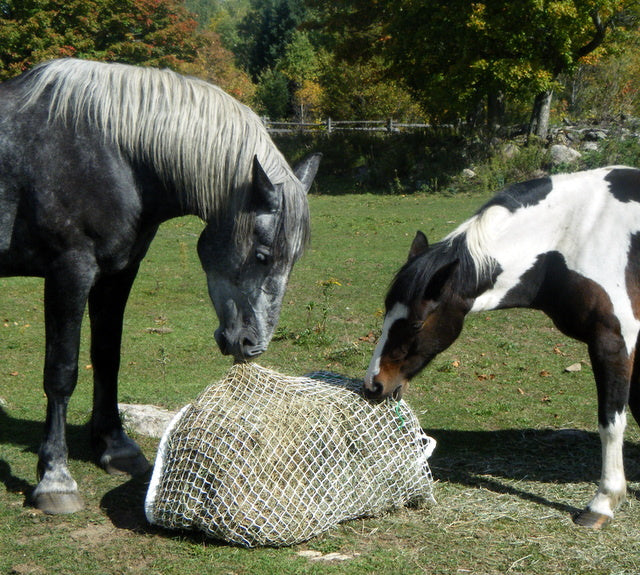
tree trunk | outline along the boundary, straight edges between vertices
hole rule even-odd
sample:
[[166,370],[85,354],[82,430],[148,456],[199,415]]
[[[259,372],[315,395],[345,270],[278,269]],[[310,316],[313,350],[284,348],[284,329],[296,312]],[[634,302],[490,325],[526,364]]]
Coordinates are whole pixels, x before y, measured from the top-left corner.
[[528,133],[529,137],[536,136],[545,140],[548,134],[551,104],[553,93],[552,89],[540,93],[536,96],[530,121]]
[[487,127],[492,132],[496,130],[503,121],[505,113],[505,99],[504,94],[500,91],[495,92],[491,92],[488,94],[487,107]]

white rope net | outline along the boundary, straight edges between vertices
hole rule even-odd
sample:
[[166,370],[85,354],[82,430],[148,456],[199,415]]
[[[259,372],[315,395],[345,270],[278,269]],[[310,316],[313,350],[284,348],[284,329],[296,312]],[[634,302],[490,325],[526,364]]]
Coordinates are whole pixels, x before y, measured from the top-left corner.
[[172,529],[198,530],[213,538],[248,547],[289,545],[305,541],[348,519],[376,515],[406,505],[418,506],[432,500],[432,476],[427,462],[436,442],[424,434],[415,415],[404,401],[373,404],[365,400],[360,393],[361,381],[319,371],[307,377],[289,377],[253,364],[238,364],[219,382],[206,388],[195,402],[184,407],[168,427],[161,441],[145,504],[145,512],[150,523]]

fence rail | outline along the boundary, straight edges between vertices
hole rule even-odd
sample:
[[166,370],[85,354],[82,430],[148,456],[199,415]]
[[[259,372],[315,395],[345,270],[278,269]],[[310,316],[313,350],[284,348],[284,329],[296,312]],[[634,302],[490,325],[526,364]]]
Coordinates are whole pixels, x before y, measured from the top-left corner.
[[329,117],[325,120],[316,122],[295,122],[273,121],[263,116],[262,120],[268,131],[274,133],[287,133],[304,132],[329,134],[342,131],[397,133],[403,131],[436,129],[457,130],[462,126],[446,125],[440,125],[436,126],[425,123],[408,123],[398,122],[392,119],[380,120],[333,120]]

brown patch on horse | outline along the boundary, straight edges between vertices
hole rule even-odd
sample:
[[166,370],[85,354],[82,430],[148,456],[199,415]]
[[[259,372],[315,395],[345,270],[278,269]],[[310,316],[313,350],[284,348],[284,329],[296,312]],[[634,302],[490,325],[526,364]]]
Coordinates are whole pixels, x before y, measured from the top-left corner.
[[636,319],[640,319],[640,235],[634,234],[631,240],[631,245],[629,253],[629,259],[625,271],[625,280],[627,292],[629,296],[634,316]]

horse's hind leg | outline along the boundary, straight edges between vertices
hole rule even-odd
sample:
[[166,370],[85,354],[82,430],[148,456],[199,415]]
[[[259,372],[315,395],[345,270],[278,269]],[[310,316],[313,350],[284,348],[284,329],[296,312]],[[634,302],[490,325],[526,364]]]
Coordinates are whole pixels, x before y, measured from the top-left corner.
[[45,281],[45,310],[46,344],[44,375],[44,389],[48,400],[44,438],[39,451],[38,470],[39,482],[32,495],[34,505],[45,512],[54,514],[75,512],[83,507],[77,486],[67,467],[67,446],[65,438],[67,405],[77,382],[78,369],[77,364],[82,318],[88,291],[93,278],[93,269],[90,262],[79,271],[79,258],[76,254],[67,258],[61,258]]
[[623,460],[623,443],[626,424],[626,405],[629,394],[629,382],[631,375],[631,361],[628,355],[624,341],[620,336],[607,332],[604,336],[597,339],[589,347],[590,354],[598,391],[598,411],[599,427],[602,449],[602,468],[601,477],[597,493],[584,510],[573,519],[577,524],[598,529],[611,519],[617,506],[626,499],[626,483]]
[[136,443],[127,436],[123,429],[117,406],[117,391],[124,309],[137,271],[137,267],[114,276],[104,278],[97,282],[89,296],[89,309],[91,324],[91,354],[94,378],[94,399],[91,425],[92,441],[101,465],[110,473],[126,473],[139,476],[149,468],[149,464]]
[[640,346],[640,338],[639,338],[635,348],[633,369],[631,377],[628,403],[631,412],[638,425],[640,425]]

